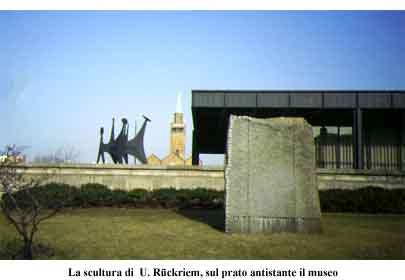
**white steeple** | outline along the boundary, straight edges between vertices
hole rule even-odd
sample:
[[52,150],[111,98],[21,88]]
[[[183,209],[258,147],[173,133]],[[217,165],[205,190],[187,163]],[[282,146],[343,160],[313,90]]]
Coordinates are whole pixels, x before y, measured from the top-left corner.
[[181,99],[181,95],[180,91],[177,95],[176,111],[176,113],[182,113],[182,104]]

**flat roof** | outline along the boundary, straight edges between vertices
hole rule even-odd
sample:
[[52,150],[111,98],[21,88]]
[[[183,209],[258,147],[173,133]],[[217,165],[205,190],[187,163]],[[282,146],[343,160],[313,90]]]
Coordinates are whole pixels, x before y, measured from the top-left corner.
[[[225,149],[227,125],[230,114],[247,115],[255,117],[290,116],[302,116],[314,125],[321,122],[325,125],[334,125],[338,122],[342,125],[351,125],[353,110],[358,108],[363,109],[405,109],[405,90],[203,90],[192,90],[192,106],[193,122],[195,133],[193,145],[199,153],[224,153]],[[339,118],[336,117],[339,112]]]
[[405,91],[339,91],[335,90],[331,91],[308,90],[292,91],[288,90],[280,91],[266,91],[256,90],[252,91],[238,90],[192,90],[192,108],[202,107],[213,108],[219,107],[230,108],[242,108],[246,107],[255,108],[354,108],[358,107],[363,108],[405,108]]

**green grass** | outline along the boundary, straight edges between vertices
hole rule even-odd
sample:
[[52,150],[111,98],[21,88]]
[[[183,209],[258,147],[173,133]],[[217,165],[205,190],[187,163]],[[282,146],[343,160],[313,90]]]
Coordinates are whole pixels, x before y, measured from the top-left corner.
[[[295,234],[289,233],[267,234],[227,234],[223,232],[223,212],[214,210],[195,210],[181,211],[158,209],[94,208],[72,210],[48,220],[40,226],[36,241],[50,249],[38,258],[65,259],[405,259],[405,215],[369,215],[347,214],[323,214],[322,218],[323,234]],[[10,250],[16,246],[14,229],[0,216],[0,258],[9,258]]]

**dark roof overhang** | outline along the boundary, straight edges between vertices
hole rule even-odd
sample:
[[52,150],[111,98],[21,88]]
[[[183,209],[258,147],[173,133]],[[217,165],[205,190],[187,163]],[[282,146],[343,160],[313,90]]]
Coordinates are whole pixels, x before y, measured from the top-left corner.
[[405,109],[405,91],[375,90],[350,91],[346,90],[274,90],[270,91],[266,90],[192,90],[192,108],[194,132],[194,139],[193,144],[199,153],[224,153],[225,149],[227,127],[230,114],[245,115],[256,117],[291,116],[299,116],[304,117],[313,125],[351,125],[354,109]]

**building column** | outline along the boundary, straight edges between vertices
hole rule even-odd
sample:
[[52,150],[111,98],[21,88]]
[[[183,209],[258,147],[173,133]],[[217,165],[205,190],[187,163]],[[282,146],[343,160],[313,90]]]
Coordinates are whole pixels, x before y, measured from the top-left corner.
[[353,113],[353,124],[354,146],[354,168],[357,169],[362,169],[364,168],[363,155],[363,133],[362,115],[362,111],[360,108],[356,108]]
[[326,144],[327,133],[327,128],[323,126],[323,127],[320,128],[319,146],[320,148],[319,156],[320,155],[319,159],[320,159],[319,163],[319,167],[322,168],[328,167],[326,165],[327,154]]
[[198,142],[198,135],[197,130],[193,129],[192,147],[192,165],[198,165],[199,163],[199,159]]
[[364,166],[365,169],[372,169],[372,158],[371,154],[372,154],[371,136],[369,131],[364,131],[363,140],[364,138],[364,146],[366,147],[365,151],[365,155],[364,157],[365,161]]
[[337,140],[335,148],[336,158],[336,168],[340,169],[341,168],[341,164],[340,149],[340,126],[338,126],[337,129]]
[[405,137],[405,111],[403,110],[401,110],[400,115],[400,132],[399,151],[399,164],[400,170],[405,170],[405,160],[404,155]]

